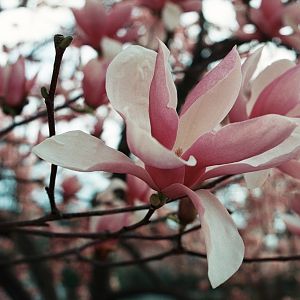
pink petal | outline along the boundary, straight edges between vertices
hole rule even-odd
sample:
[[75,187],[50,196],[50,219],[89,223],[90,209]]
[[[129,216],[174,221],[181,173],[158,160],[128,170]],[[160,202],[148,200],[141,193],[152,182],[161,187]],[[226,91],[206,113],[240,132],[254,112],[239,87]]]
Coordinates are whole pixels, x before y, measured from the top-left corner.
[[10,66],[10,71],[6,87],[6,102],[9,106],[13,107],[17,107],[23,104],[26,96],[26,87],[25,66],[25,62],[24,58],[21,57],[17,60],[18,61]]
[[6,73],[5,68],[0,66],[0,96],[4,96],[5,94],[5,87]]
[[260,6],[258,10],[254,9],[250,10],[251,14],[250,13],[250,18],[259,29],[264,33],[272,37],[278,35],[278,30],[280,29],[281,25],[281,21],[283,9],[283,6],[280,0],[268,1],[270,0],[262,0]]
[[283,74],[273,81],[262,91],[257,100],[252,110],[251,117],[255,117],[259,115],[268,114],[272,113],[284,115],[294,107],[300,102],[300,86],[298,80],[300,73],[300,65],[297,65]]
[[201,1],[199,0],[189,0],[185,1],[177,1],[180,5],[183,10],[183,11],[187,12],[196,11],[194,12],[199,12],[201,8]]
[[246,159],[239,162],[217,166],[212,167],[208,168],[205,174],[199,181],[200,182],[206,179],[224,175],[229,174],[238,174],[251,172],[261,170],[267,169],[273,167],[278,166],[298,156],[300,152],[300,131],[298,126],[293,132],[287,139],[277,146],[263,153],[258,155],[251,158]]
[[199,197],[204,208],[204,214],[200,216],[201,224],[204,235],[208,262],[208,276],[213,288],[215,288],[227,280],[238,270],[242,263],[244,256],[244,243],[231,217],[225,208],[213,194],[206,190],[198,190],[196,192]]
[[286,116],[290,117],[294,117],[299,118],[300,116],[300,103],[298,104],[291,109],[286,115]]
[[57,135],[47,139],[32,149],[33,153],[50,163],[73,170],[85,172],[100,171],[119,173],[131,174],[138,177],[149,184],[154,189],[158,189],[147,172],[142,168],[134,164],[126,155],[107,146],[99,139],[78,130]]
[[83,69],[83,74],[84,76],[82,81],[82,85],[85,103],[91,107],[96,108],[105,103],[106,102],[105,83],[106,70],[107,66],[104,62],[97,59],[93,59],[86,64]]
[[290,26],[293,28],[294,32],[299,32],[299,30],[298,26],[300,22],[300,3],[298,3],[294,2],[296,3],[291,3],[285,6],[284,7],[282,15],[282,17],[284,25]]
[[132,175],[128,174],[127,174],[126,178],[127,186],[127,195],[126,199],[129,205],[134,205],[136,200],[138,200],[145,203],[149,203],[150,195],[154,192],[145,182],[138,178]]
[[165,169],[157,168],[149,166],[146,165],[145,168],[149,174],[160,190],[162,190],[176,182],[177,183],[184,183],[185,167],[174,168],[172,169]]
[[300,179],[300,161],[295,159],[290,160],[282,164],[278,167],[280,171],[281,171],[297,179]]
[[256,69],[258,62],[260,59],[263,47],[261,47],[248,57],[242,66],[242,84],[240,92],[238,97],[236,101],[229,114],[230,122],[237,122],[242,121],[248,119],[247,108],[247,103],[249,99],[250,85],[250,81]]
[[200,164],[195,165],[197,166],[192,167],[186,166],[185,169],[184,185],[188,186],[189,187],[193,186],[195,182],[197,182],[198,179],[202,177],[205,172],[206,168],[207,167],[204,167]]
[[284,73],[288,70],[295,66],[295,63],[291,61],[286,59],[282,59],[275,62],[270,65],[263,70],[253,81],[251,85],[251,96],[249,101],[247,105],[247,111],[250,114],[251,111],[260,94],[271,82]]
[[[290,135],[297,124],[283,117],[275,115],[270,115],[237,123],[230,124],[222,128],[216,132],[210,132],[203,135],[193,144],[191,148],[186,151],[182,157],[184,159],[192,155],[197,159],[197,167],[186,167],[185,184],[189,186],[193,186],[203,174],[207,166],[217,165],[234,162],[257,155],[274,147],[280,143]],[[274,126],[277,126],[274,131]]]
[[133,119],[137,125],[149,132],[150,132],[149,107],[149,94],[151,81],[153,77],[156,56],[156,52],[147,49],[140,46],[129,46],[115,57],[107,69],[106,84],[106,89],[109,100],[115,109],[124,117]]
[[76,20],[76,23],[85,34],[93,47],[97,48],[99,47],[99,43],[102,37],[105,33],[106,28],[107,18],[105,11],[100,1],[94,0],[87,0],[84,7],[81,9],[73,9],[72,11]]
[[166,2],[166,0],[150,0],[152,1],[146,0],[138,0],[139,5],[144,6],[151,9],[151,10],[160,11],[162,9]]
[[265,116],[227,125],[216,132],[209,132],[201,136],[183,156],[183,158],[191,155],[195,156],[199,164],[203,166],[209,166],[232,163],[260,154],[278,145],[288,138],[297,125],[289,119],[278,115],[267,115]]
[[178,116],[176,110],[177,101],[176,88],[170,72],[168,63],[169,51],[165,45],[159,40],[159,48],[155,66],[154,75],[151,83],[150,90],[149,111],[151,126],[151,135],[155,138],[168,149],[172,149],[176,138],[178,123]]
[[292,194],[290,198],[290,207],[293,211],[294,212],[300,216],[300,197],[299,192],[296,192]]
[[282,42],[283,43],[290,46],[295,49],[299,50],[300,48],[300,33],[298,32],[297,32],[289,36],[287,36],[281,35],[280,38]]
[[111,37],[115,36],[118,30],[124,27],[130,20],[133,4],[131,3],[123,3],[122,2],[114,4],[108,15],[108,24],[106,34]]
[[231,109],[238,95],[242,79],[239,55],[235,47],[219,64],[219,65],[206,75],[189,94],[184,105],[180,116],[179,125],[175,148],[180,147],[184,150],[188,149],[197,138],[204,133],[212,129],[220,122],[221,122]]
[[282,8],[283,6],[280,0],[271,0],[273,1],[267,0],[263,0],[261,1],[260,10],[262,10],[265,16],[265,17],[269,17],[271,19],[280,12],[282,11]]

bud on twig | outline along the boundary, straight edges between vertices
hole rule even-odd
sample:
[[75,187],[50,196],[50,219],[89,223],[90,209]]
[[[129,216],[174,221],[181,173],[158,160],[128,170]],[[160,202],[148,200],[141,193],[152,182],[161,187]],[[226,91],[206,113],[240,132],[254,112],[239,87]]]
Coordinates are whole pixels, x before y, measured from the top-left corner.
[[73,39],[71,36],[69,36],[65,37],[59,44],[58,47],[62,49],[66,49],[71,43]]
[[41,94],[45,100],[46,99],[50,96],[49,95],[47,89],[45,87],[41,87]]
[[159,192],[156,194],[152,194],[150,197],[150,202],[151,206],[155,209],[157,209],[161,207],[166,203],[167,197],[161,193]]
[[57,50],[58,48],[62,50],[65,50],[71,43],[73,39],[71,36],[64,37],[64,36],[60,34],[56,34],[54,37],[54,41],[55,49]]

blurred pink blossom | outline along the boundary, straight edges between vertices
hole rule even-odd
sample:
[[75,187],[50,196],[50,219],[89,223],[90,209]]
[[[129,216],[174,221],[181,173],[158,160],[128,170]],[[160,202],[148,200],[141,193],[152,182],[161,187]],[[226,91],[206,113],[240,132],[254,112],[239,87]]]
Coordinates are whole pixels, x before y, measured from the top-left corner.
[[[132,41],[137,38],[137,33],[136,29],[127,27],[130,25],[133,4],[130,2],[125,2],[115,3],[110,10],[106,11],[101,2],[96,0],[86,0],[85,6],[81,9],[72,9],[76,22],[78,38],[82,44],[87,44],[98,50],[102,51],[103,38],[111,39],[122,42],[128,41]],[[118,34],[120,29],[124,29],[125,33],[122,35]]]
[[170,0],[172,1],[164,0],[137,0],[136,3],[143,7],[148,8],[151,12],[150,14],[144,13],[140,18],[142,23],[146,28],[146,32],[140,39],[140,43],[145,46],[152,49],[157,49],[158,46],[157,39],[158,38],[164,41],[167,36],[167,31],[172,32],[177,29],[180,25],[180,18],[182,13],[187,12],[199,12],[201,8],[201,0]]
[[26,80],[25,69],[25,60],[23,57],[19,57],[17,61],[13,64],[2,67],[0,65],[0,93],[1,105],[4,112],[11,115],[15,115],[20,114],[23,108],[27,103],[27,97],[34,84],[36,80],[36,75],[30,80]]
[[107,62],[97,59],[91,59],[83,68],[83,74],[84,76],[82,81],[82,85],[85,103],[92,108],[96,108],[108,102],[105,89],[105,79],[107,67]]
[[61,185],[63,192],[63,196],[65,200],[66,200],[75,196],[76,193],[81,189],[81,185],[76,176],[71,176],[64,179]]
[[243,10],[243,5],[239,4],[237,7],[237,19],[241,27],[237,34],[241,39],[264,39],[265,37],[272,38],[279,38],[284,43],[296,49],[300,49],[300,31],[298,26],[300,23],[300,3],[296,2],[284,5],[281,0],[262,0],[259,8],[250,8],[249,19],[256,27],[256,31],[247,34],[244,30],[244,26],[248,24],[248,21],[246,16],[247,12],[245,6]]

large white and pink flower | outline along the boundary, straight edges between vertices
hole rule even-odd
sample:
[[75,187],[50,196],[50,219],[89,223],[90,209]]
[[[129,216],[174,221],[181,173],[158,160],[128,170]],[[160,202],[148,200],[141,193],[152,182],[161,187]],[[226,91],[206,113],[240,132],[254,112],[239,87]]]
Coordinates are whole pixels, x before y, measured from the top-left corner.
[[170,198],[186,196],[191,200],[199,214],[206,245],[208,264],[208,276],[213,287],[220,285],[235,273],[241,265],[244,255],[244,244],[228,212],[213,194],[206,190],[196,190],[202,182],[207,179],[227,174],[236,174],[255,171],[278,165],[285,161],[289,160],[300,152],[300,141],[295,131],[297,125],[292,119],[277,115],[268,115],[228,125],[216,131],[214,130],[230,111],[239,93],[242,79],[240,58],[235,48],[210,72],[198,84],[188,96],[180,114],[176,113],[177,93],[168,64],[169,50],[160,41],[158,53],[139,46],[130,46],[117,55],[108,68],[106,82],[107,95],[113,107],[121,114],[125,121],[128,145],[132,153],[144,163],[143,168],[123,154],[105,145],[101,140],[79,131],[71,131],[48,139],[32,149],[38,156],[51,163],[74,170],[83,171],[101,171],[131,174],[145,181],[152,189],[161,193]]

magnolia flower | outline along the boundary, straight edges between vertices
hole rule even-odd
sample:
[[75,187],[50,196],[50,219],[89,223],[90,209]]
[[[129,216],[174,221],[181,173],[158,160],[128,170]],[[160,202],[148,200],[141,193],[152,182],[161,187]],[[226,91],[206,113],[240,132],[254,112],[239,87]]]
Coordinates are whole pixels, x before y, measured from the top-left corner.
[[63,181],[61,185],[63,194],[64,200],[67,200],[75,196],[76,193],[81,189],[81,185],[77,177],[75,176],[69,176],[71,177],[66,177]]
[[146,7],[150,9],[157,15],[161,15],[164,24],[166,29],[170,31],[174,31],[179,25],[180,21],[180,17],[183,12],[187,12],[194,11],[198,12],[201,8],[201,1],[199,0],[154,0],[156,1],[150,0],[138,0],[139,4]]
[[128,29],[123,36],[118,35],[118,31],[125,28],[130,21],[132,8],[132,3],[116,3],[107,13],[100,1],[94,0],[86,0],[85,6],[81,9],[72,9],[76,21],[78,37],[82,44],[87,44],[98,50],[104,51],[108,48],[121,48],[121,41],[133,41],[137,36],[136,28]]
[[[260,59],[263,48],[260,48],[247,58],[242,67],[243,80],[241,89],[238,98],[229,114],[229,118],[231,122],[238,122],[269,114],[285,115],[289,117],[300,117],[300,86],[297,81],[300,77],[300,66],[289,60],[285,59],[278,60],[267,67],[262,71],[253,80],[252,78]],[[264,169],[264,171],[247,174],[245,177],[249,187],[255,187],[262,184],[268,175],[269,171]],[[294,159],[290,161],[285,162],[279,166],[279,169],[297,178],[300,178],[300,162]]]
[[96,108],[102,105],[107,103],[107,98],[105,88],[105,79],[107,67],[108,63],[102,60],[96,59],[91,59],[83,68],[83,74],[84,76],[82,82],[82,86],[85,103],[92,108]]
[[281,0],[262,0],[258,9],[250,8],[250,13],[246,18],[247,10],[237,10],[237,19],[241,27],[248,24],[248,17],[259,30],[249,34],[241,30],[237,33],[241,38],[252,39],[260,39],[265,38],[265,36],[272,38],[277,37],[288,45],[297,49],[300,49],[300,31],[298,27],[300,23],[300,3],[283,4]]
[[177,29],[180,25],[180,18],[183,12],[198,12],[201,8],[201,1],[199,0],[137,0],[137,4],[138,4],[142,7],[146,7],[150,11],[145,11],[136,19],[136,23],[140,23],[146,28],[145,32],[139,39],[139,44],[151,49],[157,49],[158,45],[157,38],[164,40],[167,38],[167,31],[172,32]]
[[228,125],[216,131],[214,130],[231,109],[239,92],[242,77],[239,56],[235,48],[210,72],[198,84],[188,96],[180,114],[176,113],[177,97],[176,89],[168,64],[169,51],[163,43],[159,42],[158,54],[154,51],[138,46],[130,46],[117,55],[108,68],[106,82],[107,95],[113,107],[121,114],[125,121],[127,141],[131,152],[145,164],[143,168],[123,154],[105,145],[101,140],[79,131],[72,131],[47,139],[33,149],[33,152],[46,161],[69,169],[81,171],[102,171],[131,174],[146,182],[152,189],[170,198],[176,198],[186,196],[192,201],[200,217],[207,252],[208,266],[208,276],[213,287],[220,285],[236,272],[242,262],[244,254],[244,244],[228,212],[213,194],[206,190],[193,191],[206,179],[227,174],[234,174],[259,170],[280,164],[298,154],[300,150],[300,141],[294,133],[296,125],[291,119],[277,115],[270,115]]
[[11,115],[15,115],[20,113],[27,102],[27,97],[30,91],[35,83],[37,75],[30,80],[26,80],[25,69],[25,61],[23,57],[19,57],[17,61],[14,64],[8,65],[4,68],[0,66],[0,102],[4,112]]

